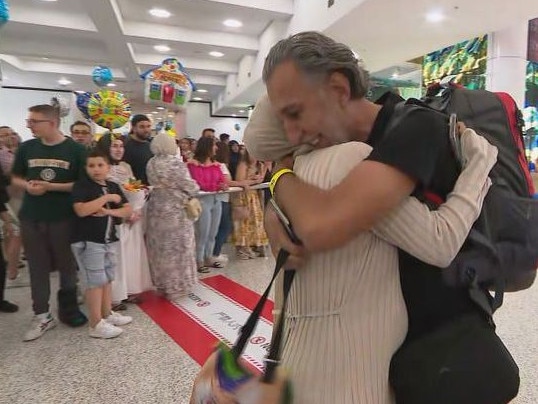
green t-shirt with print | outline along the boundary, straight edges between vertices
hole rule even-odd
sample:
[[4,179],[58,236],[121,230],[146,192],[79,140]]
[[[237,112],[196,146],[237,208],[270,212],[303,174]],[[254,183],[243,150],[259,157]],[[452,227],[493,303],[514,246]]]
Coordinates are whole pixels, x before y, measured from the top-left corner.
[[[29,180],[40,180],[55,183],[68,183],[75,182],[85,174],[85,163],[86,151],[84,147],[67,137],[63,142],[51,146],[43,144],[39,139],[33,139],[22,143],[16,154],[12,171],[13,175]],[[43,195],[36,196],[25,193],[19,216],[21,220],[52,222],[68,219],[74,216],[70,192],[47,192]]]

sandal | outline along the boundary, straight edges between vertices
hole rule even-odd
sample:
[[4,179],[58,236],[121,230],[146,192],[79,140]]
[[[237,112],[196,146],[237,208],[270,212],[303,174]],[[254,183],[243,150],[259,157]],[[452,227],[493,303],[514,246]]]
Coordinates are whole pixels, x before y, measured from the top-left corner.
[[127,299],[126,299],[121,302],[133,304],[138,304],[142,303],[142,298],[137,295],[129,295]]
[[206,266],[202,266],[197,269],[197,272],[202,274],[206,274],[210,272],[210,268],[209,268]]
[[116,312],[119,311],[123,311],[127,310],[127,308],[126,304],[119,302],[121,303],[115,304],[113,305],[111,309],[111,310]]
[[215,261],[213,262],[211,263],[213,264],[207,265],[210,267],[220,269],[224,268],[224,266],[221,262]]
[[239,260],[248,260],[254,258],[248,253],[250,252],[241,249],[237,251],[237,256]]

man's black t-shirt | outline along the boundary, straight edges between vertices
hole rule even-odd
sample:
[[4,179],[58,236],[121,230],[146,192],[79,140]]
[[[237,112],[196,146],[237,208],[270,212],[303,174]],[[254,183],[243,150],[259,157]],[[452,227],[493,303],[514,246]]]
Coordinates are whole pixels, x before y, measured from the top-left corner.
[[144,185],[149,185],[146,172],[146,167],[148,162],[153,156],[150,147],[151,142],[147,141],[142,142],[129,138],[125,144],[125,148],[124,161],[130,165],[136,179],[141,181]]
[[[396,104],[404,99],[394,94],[389,93],[377,100],[382,106],[368,140],[373,149],[368,159],[392,166],[405,173],[417,181],[417,187],[413,195],[422,200],[424,191],[432,192],[444,198],[452,191],[458,175],[457,165],[452,153],[448,133],[448,118],[444,115],[425,109],[418,109],[410,113],[393,129],[386,133],[386,129]],[[408,341],[432,330],[463,313],[469,312],[477,309],[466,290],[449,287],[443,283],[441,269],[425,263],[399,249],[399,260],[401,285],[409,316]]]
[[[115,230],[115,224],[121,223],[121,219],[108,216],[88,216],[84,217],[77,217],[75,224],[75,229],[72,242],[87,241],[103,244],[110,242],[118,241]],[[92,201],[106,194],[116,194],[120,195],[122,199],[120,204],[109,203],[107,207],[110,209],[118,209],[128,202],[118,184],[106,180],[106,185],[99,184],[89,179],[82,179],[74,184],[72,195],[73,203],[84,203]]]

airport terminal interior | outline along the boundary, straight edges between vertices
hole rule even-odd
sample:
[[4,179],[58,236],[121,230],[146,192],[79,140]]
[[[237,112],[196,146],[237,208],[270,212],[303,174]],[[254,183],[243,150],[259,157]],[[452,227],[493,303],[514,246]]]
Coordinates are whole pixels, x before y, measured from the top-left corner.
[[[395,214],[368,199],[363,205],[386,213],[355,227],[335,218],[351,204],[337,201],[326,212],[314,211],[337,192],[326,191],[356,174],[355,164],[370,167],[389,162],[378,156],[390,148],[347,133],[349,111],[381,111],[369,124],[368,136],[380,127],[381,115],[390,107],[386,92],[401,100],[440,98],[452,91],[508,95],[515,112],[506,112],[507,133],[517,133],[515,151],[507,157],[517,163],[527,202],[538,202],[538,41],[538,1],[528,0],[220,0],[0,0],[0,219],[1,223],[0,308],[0,404],[241,403],[416,404],[398,389],[388,367],[409,344],[417,322],[407,292],[421,288],[443,288],[429,307],[445,307],[459,296],[478,318],[518,367],[518,390],[503,400],[446,398],[462,386],[439,383],[428,403],[467,404],[538,404],[538,281],[506,293],[490,319],[476,298],[475,291],[495,303],[495,288],[453,285],[445,275],[461,255],[460,249],[482,206],[487,206],[492,166],[504,164],[494,149],[467,120],[460,178],[447,189],[436,214],[423,207],[417,185],[425,163],[442,164],[404,146],[396,154],[412,154],[418,168],[384,178],[391,184],[406,178],[406,191],[393,203]],[[305,242],[299,249],[303,255],[286,300],[282,273],[278,276],[244,349],[239,370],[226,361],[221,374],[213,377],[211,388],[232,394],[233,401],[204,397],[201,368],[212,355],[233,346],[272,278],[276,263],[273,248],[286,236],[270,198],[272,194]],[[284,318],[280,363],[291,386],[291,398],[244,398],[222,380],[253,382],[273,360],[267,360],[280,318]],[[458,371],[445,364],[440,372],[455,372],[461,380],[482,380],[488,391],[508,384],[508,375],[497,379],[486,347]],[[429,275],[409,289],[403,256],[430,267]],[[329,98],[344,93],[349,97],[336,107],[308,86],[321,86]],[[368,161],[350,156],[350,146],[363,151],[364,141],[374,147]],[[419,212],[436,224],[424,228],[406,212]],[[418,372],[428,352],[414,358],[406,373]],[[459,344],[437,345],[450,361]],[[353,94],[352,75],[359,71],[360,98]],[[458,246],[449,260],[438,258],[454,243]],[[342,191],[354,199],[362,184]],[[328,81],[308,80],[326,72]],[[372,174],[372,184],[385,182]],[[420,239],[423,245],[406,249]],[[324,62],[335,63],[322,72]]]

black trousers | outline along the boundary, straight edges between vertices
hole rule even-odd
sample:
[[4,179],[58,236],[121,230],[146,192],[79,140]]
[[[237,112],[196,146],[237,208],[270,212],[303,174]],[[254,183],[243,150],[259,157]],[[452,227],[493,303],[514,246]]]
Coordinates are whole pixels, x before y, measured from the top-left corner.
[[52,222],[21,221],[21,236],[29,269],[34,313],[37,315],[49,312],[50,286],[50,273],[57,270],[60,274],[60,289],[65,290],[76,290],[77,278],[77,269],[70,245],[73,220],[63,220],[65,221]]

